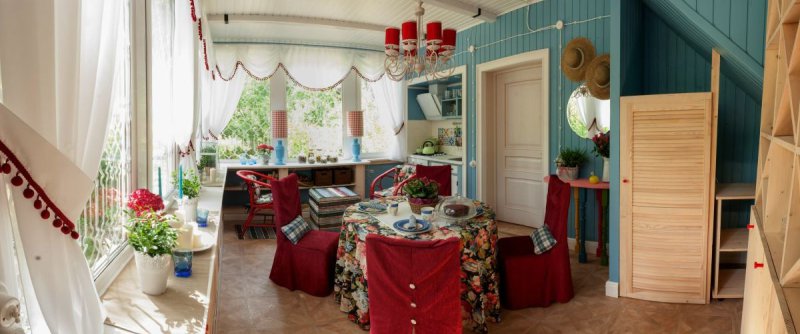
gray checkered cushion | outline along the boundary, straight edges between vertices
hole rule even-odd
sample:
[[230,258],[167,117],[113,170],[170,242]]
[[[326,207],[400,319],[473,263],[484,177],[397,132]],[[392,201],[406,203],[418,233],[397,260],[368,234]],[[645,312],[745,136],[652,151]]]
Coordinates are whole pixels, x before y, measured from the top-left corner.
[[534,246],[534,251],[536,255],[541,254],[547,252],[555,246],[557,242],[551,233],[546,225],[542,225],[541,227],[535,228],[531,234],[531,238]]
[[297,244],[304,235],[308,232],[312,230],[311,226],[306,222],[302,216],[299,216],[293,220],[289,223],[280,228],[284,234],[293,244]]

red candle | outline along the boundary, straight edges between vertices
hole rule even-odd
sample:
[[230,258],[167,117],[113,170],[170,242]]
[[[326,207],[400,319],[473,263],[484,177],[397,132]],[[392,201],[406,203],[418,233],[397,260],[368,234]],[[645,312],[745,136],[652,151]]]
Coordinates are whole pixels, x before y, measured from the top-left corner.
[[427,31],[426,40],[429,41],[438,41],[442,40],[442,27],[441,22],[438,21],[428,22],[426,33]]
[[388,27],[385,31],[385,45],[399,45],[400,31],[398,28],[394,27]]
[[407,40],[416,40],[417,38],[417,25],[416,21],[407,21],[402,24],[402,37],[404,41]]
[[442,45],[445,46],[455,46],[456,40],[456,30],[454,29],[444,29],[443,32]]

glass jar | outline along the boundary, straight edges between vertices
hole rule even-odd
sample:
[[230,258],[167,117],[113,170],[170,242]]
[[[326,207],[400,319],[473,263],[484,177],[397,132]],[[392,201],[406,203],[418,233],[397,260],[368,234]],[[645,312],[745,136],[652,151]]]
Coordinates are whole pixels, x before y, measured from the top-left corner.
[[437,216],[450,221],[457,221],[466,220],[475,217],[477,212],[477,207],[472,199],[457,195],[446,198],[439,203],[436,208]]

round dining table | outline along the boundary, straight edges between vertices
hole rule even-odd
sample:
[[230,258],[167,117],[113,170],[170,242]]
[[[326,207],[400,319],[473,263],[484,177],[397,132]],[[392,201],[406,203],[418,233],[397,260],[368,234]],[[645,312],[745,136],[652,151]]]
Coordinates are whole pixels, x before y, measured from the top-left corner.
[[346,313],[349,319],[365,330],[369,330],[369,305],[366,254],[366,236],[372,232],[384,236],[417,240],[435,240],[455,237],[461,239],[461,303],[464,328],[480,333],[488,332],[487,321],[500,322],[499,282],[496,266],[496,245],[498,234],[493,210],[477,200],[475,204],[483,208],[483,213],[465,221],[448,223],[442,218],[435,219],[430,231],[417,234],[406,234],[392,228],[392,222],[409,217],[411,213],[410,207],[404,197],[389,197],[377,200],[385,204],[391,202],[400,202],[397,215],[369,213],[361,210],[357,204],[345,210],[338,246],[334,290],[335,299],[341,311]]

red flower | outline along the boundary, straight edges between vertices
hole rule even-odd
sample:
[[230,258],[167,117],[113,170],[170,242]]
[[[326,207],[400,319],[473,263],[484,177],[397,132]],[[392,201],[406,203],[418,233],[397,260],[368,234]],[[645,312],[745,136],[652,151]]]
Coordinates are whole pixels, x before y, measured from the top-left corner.
[[153,193],[146,189],[138,189],[129,195],[127,207],[139,215],[143,212],[152,211],[159,211],[164,209],[163,201],[161,197]]
[[274,150],[274,147],[266,144],[261,144],[257,146],[257,149],[265,151],[270,151]]

